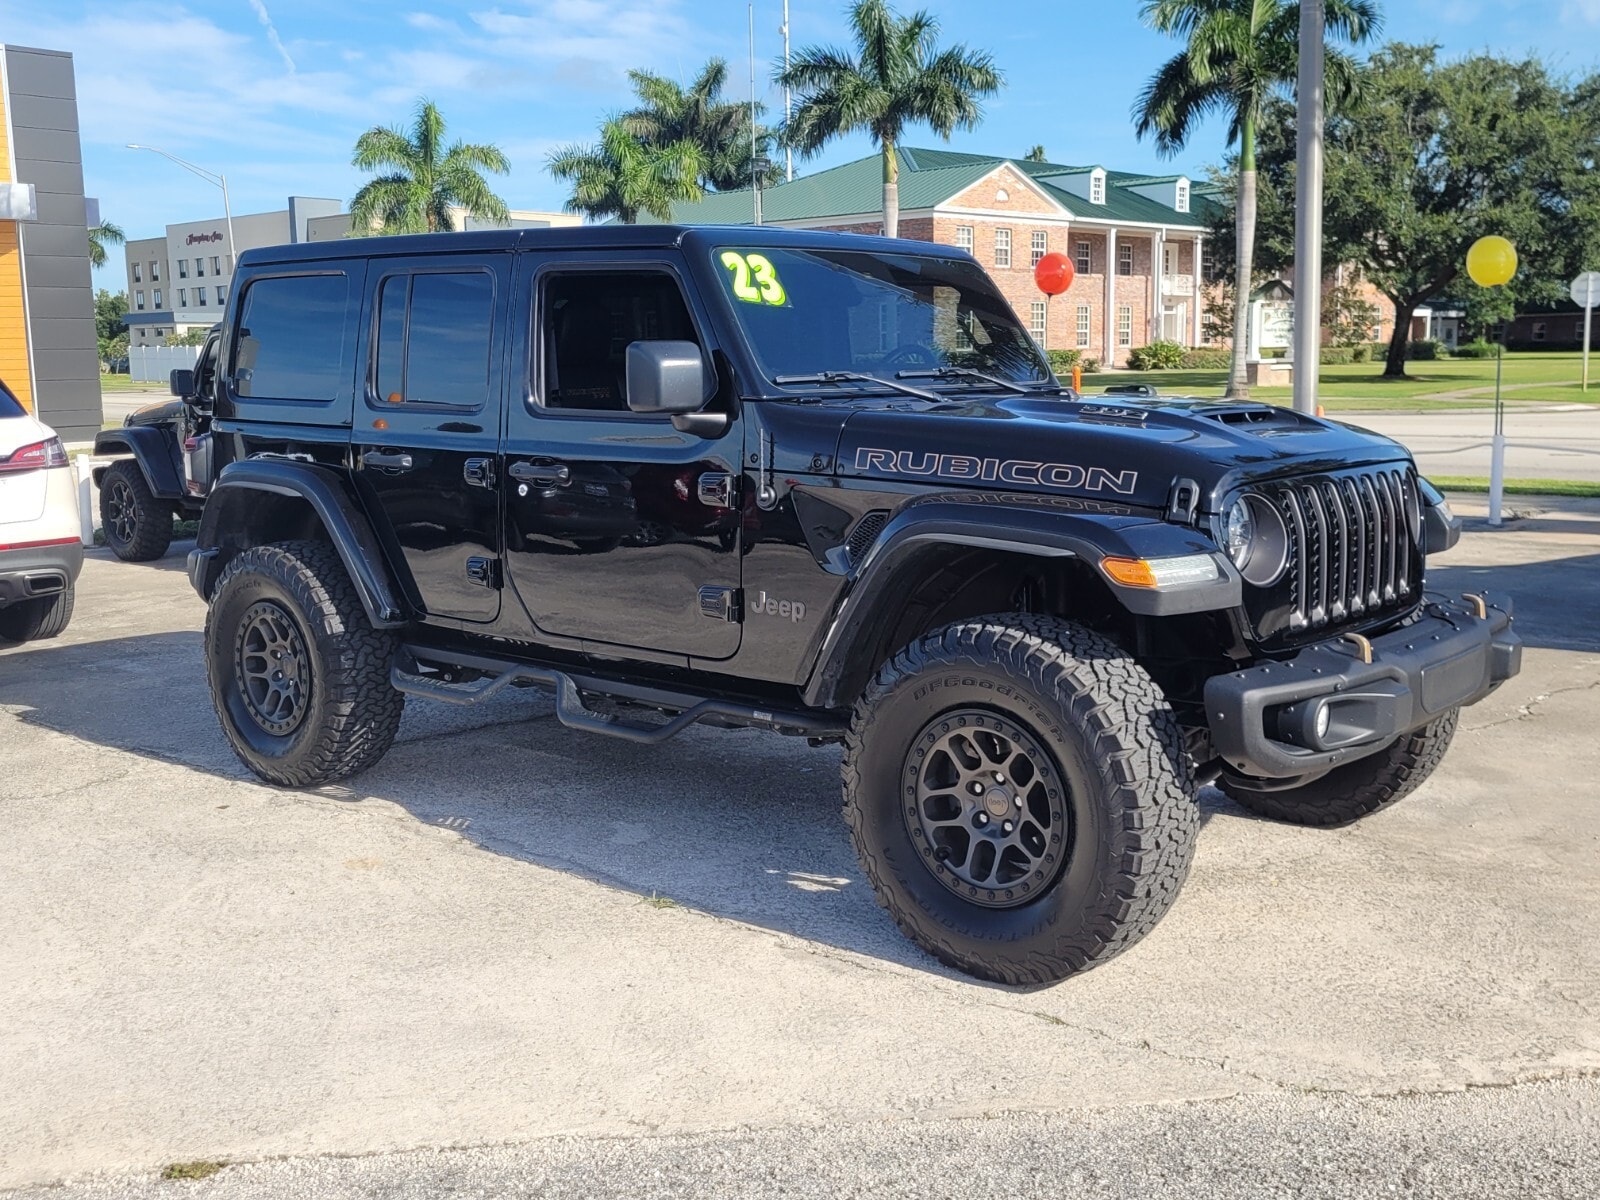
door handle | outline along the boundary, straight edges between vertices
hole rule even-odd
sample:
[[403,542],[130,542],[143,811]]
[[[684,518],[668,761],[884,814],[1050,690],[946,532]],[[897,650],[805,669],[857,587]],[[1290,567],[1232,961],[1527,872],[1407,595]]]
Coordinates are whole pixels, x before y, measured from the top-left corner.
[[370,450],[361,455],[361,462],[364,467],[382,469],[394,472],[410,471],[413,467],[413,459],[409,453]]
[[512,479],[541,486],[567,486],[571,480],[571,469],[567,464],[550,462],[517,462],[510,465],[508,473]]

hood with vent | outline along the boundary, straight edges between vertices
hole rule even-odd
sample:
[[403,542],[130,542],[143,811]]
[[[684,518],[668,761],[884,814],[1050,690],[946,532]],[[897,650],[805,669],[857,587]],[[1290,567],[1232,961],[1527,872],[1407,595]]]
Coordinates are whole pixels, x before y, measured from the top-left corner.
[[1085,397],[1076,401],[1039,397],[970,394],[939,403],[901,398],[855,398],[841,430],[835,460],[839,476],[1014,492],[1047,493],[1165,510],[1175,484],[1188,480],[1197,486],[1202,512],[1216,511],[1227,494],[1246,483],[1271,478],[1410,459],[1400,444],[1364,430],[1270,405],[1169,398]]

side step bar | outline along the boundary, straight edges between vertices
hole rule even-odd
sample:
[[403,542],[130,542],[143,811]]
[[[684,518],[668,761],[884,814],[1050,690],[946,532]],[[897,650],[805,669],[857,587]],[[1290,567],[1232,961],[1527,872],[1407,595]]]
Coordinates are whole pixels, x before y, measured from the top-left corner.
[[[743,725],[829,740],[844,735],[844,723],[811,713],[786,711],[572,674],[560,670],[430,648],[423,650],[403,645],[391,667],[390,684],[403,693],[463,706],[481,703],[517,683],[543,684],[554,689],[557,719],[568,728],[648,744],[661,743],[708,717],[721,717]],[[593,692],[628,701],[681,711],[664,723],[629,722],[592,711],[583,704],[581,691]],[[418,658],[482,672],[489,678],[465,684],[448,683],[421,675]]]

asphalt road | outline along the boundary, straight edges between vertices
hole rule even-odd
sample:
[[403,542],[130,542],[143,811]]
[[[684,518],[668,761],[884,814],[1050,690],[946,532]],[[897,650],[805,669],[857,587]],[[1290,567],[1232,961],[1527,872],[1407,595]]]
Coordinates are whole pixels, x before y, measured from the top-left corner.
[[182,544],[158,565],[134,566],[91,555],[74,624],[59,641],[0,651],[0,914],[0,1189],[78,1181],[43,1198],[169,1194],[153,1173],[178,1160],[260,1161],[191,1188],[201,1196],[800,1195],[1595,1195],[1600,1024],[1600,741],[1600,504],[1471,534],[1433,573],[1441,590],[1515,589],[1528,649],[1524,673],[1470,713],[1436,778],[1396,808],[1345,830],[1309,831],[1258,821],[1207,790],[1199,855],[1182,899],[1149,938],[1105,967],[1047,990],[1002,989],[953,975],[910,947],[871,900],[838,818],[837,753],[771,735],[700,730],[655,749],[603,741],[561,729],[541,693],[507,695],[476,711],[412,704],[398,746],[376,770],[346,785],[299,793],[266,788],[241,771],[214,726],[199,651],[203,611],[182,576]]
[[[1508,408],[1505,418],[1507,478],[1563,479],[1600,483],[1600,405],[1582,407]],[[1413,414],[1359,413],[1329,413],[1334,418],[1378,432],[1402,442],[1412,451],[1424,476],[1489,476],[1494,414],[1488,408]]]

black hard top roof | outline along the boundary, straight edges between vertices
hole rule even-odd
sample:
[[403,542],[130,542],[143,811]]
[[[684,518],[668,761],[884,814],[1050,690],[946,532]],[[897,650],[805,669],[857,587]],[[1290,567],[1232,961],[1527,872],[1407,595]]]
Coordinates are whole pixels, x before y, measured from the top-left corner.
[[239,266],[345,258],[443,253],[504,252],[516,250],[651,249],[732,243],[744,246],[850,249],[865,251],[931,254],[943,257],[968,257],[965,252],[947,246],[872,236],[745,225],[707,226],[607,224],[534,229],[504,229],[363,238],[253,248],[239,255]]

